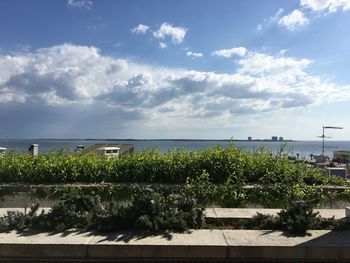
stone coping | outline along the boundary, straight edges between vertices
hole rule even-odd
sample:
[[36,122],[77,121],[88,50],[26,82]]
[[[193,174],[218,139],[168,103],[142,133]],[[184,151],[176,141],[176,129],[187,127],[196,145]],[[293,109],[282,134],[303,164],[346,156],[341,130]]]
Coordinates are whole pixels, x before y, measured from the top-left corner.
[[61,259],[92,260],[135,259],[204,259],[221,260],[236,259],[295,260],[341,260],[350,259],[350,231],[333,232],[326,230],[320,230],[308,231],[309,235],[303,236],[291,236],[284,232],[276,231],[242,230],[194,230],[187,233],[169,233],[150,235],[146,235],[136,232],[122,232],[107,234],[100,234],[92,232],[77,232],[72,230],[61,233],[50,233],[30,232],[20,233],[14,232],[0,233],[0,259],[37,259],[56,260]]
[[[280,209],[276,209],[254,208],[208,208],[204,211],[206,211],[206,218],[211,219],[233,220],[238,219],[247,219],[251,218],[258,213],[275,215],[282,210]],[[335,219],[340,219],[346,217],[346,208],[342,209],[314,209],[315,212],[319,212],[320,216],[324,218],[331,218],[334,216]]]

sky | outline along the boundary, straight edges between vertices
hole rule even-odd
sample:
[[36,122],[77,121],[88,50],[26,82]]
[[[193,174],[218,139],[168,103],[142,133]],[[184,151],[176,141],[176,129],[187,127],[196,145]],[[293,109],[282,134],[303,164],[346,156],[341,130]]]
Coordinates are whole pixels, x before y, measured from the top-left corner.
[[1,0],[0,5],[0,138],[60,138],[207,139],[245,139],[249,136],[262,139],[280,135],[286,139],[307,140],[317,140],[324,125],[341,126],[344,130],[326,130],[333,140],[350,140],[350,0],[219,0],[129,0],[125,1],[103,0]]

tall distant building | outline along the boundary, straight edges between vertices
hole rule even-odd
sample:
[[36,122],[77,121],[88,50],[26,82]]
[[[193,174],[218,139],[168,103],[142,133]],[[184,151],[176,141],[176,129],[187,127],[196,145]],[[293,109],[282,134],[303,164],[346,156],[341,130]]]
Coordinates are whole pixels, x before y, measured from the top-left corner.
[[250,135],[248,138],[248,141],[251,141],[252,139],[252,137]]
[[278,137],[276,136],[272,136],[271,139],[273,141],[278,141]]
[[279,137],[279,141],[284,141],[284,138],[283,137]]

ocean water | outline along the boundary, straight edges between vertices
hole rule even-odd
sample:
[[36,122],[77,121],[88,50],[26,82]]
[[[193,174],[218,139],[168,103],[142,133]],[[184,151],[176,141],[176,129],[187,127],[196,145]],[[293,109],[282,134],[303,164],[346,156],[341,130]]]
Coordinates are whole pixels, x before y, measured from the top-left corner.
[[[30,144],[39,144],[39,152],[47,152],[53,149],[58,149],[67,148],[73,151],[77,145],[81,144],[87,147],[99,143],[116,143],[121,144],[125,143],[134,145],[135,151],[140,151],[146,148],[156,148],[162,152],[166,152],[170,150],[182,148],[188,150],[198,150],[202,148],[218,145],[225,147],[231,143],[240,148],[243,148],[249,150],[255,150],[264,146],[269,148],[275,153],[279,150],[282,145],[287,144],[286,147],[291,155],[299,154],[303,157],[307,157],[311,154],[317,155],[321,153],[322,149],[322,141],[293,141],[283,142],[261,141],[243,141],[215,140],[78,140],[74,139],[70,140],[60,139],[0,139],[0,147],[4,147],[8,148],[8,151],[27,152]],[[325,146],[325,154],[331,156],[332,156],[334,150],[350,150],[350,141],[326,141]]]

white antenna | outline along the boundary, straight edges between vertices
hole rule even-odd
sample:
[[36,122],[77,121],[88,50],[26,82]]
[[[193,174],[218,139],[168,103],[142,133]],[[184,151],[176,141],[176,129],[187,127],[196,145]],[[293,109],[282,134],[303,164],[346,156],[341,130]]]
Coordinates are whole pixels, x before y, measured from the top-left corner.
[[322,157],[324,157],[325,145],[325,138],[332,138],[330,137],[325,136],[325,129],[343,129],[343,127],[329,126],[323,126],[323,131],[322,136],[317,136],[320,138],[322,138]]

